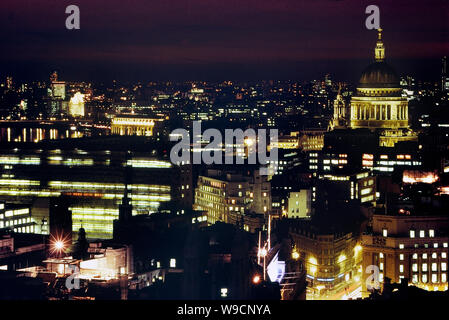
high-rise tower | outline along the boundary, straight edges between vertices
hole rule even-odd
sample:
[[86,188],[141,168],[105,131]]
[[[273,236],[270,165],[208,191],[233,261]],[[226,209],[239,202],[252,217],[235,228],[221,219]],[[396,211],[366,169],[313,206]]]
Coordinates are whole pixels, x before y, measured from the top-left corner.
[[442,59],[442,72],[441,74],[442,80],[441,86],[442,84],[442,91],[445,92],[449,92],[449,74],[447,68],[447,56],[444,56]]

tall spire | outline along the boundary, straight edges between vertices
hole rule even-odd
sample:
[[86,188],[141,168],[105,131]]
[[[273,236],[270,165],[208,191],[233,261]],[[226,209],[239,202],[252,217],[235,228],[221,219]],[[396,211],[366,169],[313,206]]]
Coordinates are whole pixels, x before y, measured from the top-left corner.
[[385,48],[382,41],[382,33],[383,29],[379,28],[378,31],[378,40],[376,44],[375,51],[375,60],[378,62],[384,61],[385,57]]

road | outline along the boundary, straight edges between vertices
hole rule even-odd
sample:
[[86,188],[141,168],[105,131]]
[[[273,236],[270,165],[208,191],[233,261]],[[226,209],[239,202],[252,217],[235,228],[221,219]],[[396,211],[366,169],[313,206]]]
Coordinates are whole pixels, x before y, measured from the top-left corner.
[[[333,292],[329,295],[322,295],[318,297],[309,293],[307,296],[307,300],[345,300],[354,299],[354,300],[360,297],[361,297],[361,291],[362,289],[359,281],[351,284],[350,283],[349,287],[347,285],[340,288],[337,292]],[[345,291],[345,287],[347,287],[349,291]]]

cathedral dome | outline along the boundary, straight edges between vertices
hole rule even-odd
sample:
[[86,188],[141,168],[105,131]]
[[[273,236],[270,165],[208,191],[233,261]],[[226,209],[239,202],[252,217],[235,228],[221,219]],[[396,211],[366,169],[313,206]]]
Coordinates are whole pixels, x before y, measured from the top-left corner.
[[368,66],[362,73],[359,82],[359,88],[400,88],[399,79],[393,68],[383,61],[376,61]]

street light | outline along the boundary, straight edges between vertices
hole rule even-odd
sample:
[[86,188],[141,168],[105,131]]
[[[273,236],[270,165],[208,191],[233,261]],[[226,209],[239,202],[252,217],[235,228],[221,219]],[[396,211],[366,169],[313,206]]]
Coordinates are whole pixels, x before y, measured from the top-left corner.
[[56,241],[54,244],[55,250],[57,250],[61,251],[64,247],[64,243],[61,241]]
[[260,276],[259,275],[255,275],[253,278],[253,282],[254,284],[258,284],[260,281]]
[[317,271],[317,263],[318,263],[316,258],[315,257],[311,257],[309,258],[309,262],[310,266],[309,269],[313,276],[315,276],[315,275]]
[[56,235],[56,236],[51,235],[50,246],[50,252],[53,254],[57,254],[58,257],[63,253],[68,246],[69,244],[68,240],[68,236],[64,236],[66,237]]
[[267,245],[265,244],[266,245],[262,248],[261,248],[259,253],[262,258],[263,256],[263,274],[264,282],[266,279],[266,257],[268,252],[265,246]]
[[294,260],[298,260],[300,255],[299,254],[295,249],[292,253],[292,257]]

